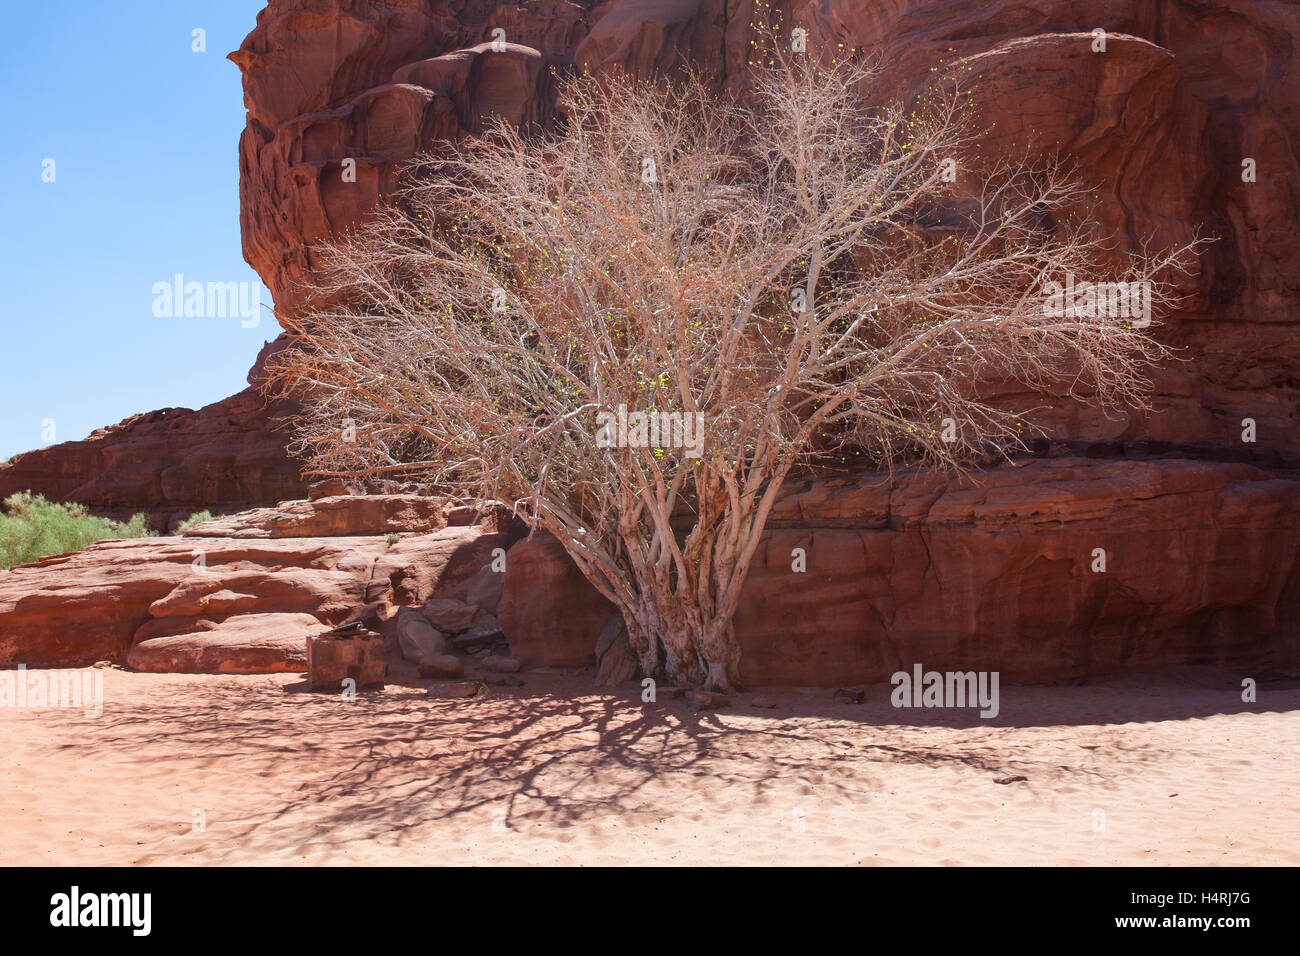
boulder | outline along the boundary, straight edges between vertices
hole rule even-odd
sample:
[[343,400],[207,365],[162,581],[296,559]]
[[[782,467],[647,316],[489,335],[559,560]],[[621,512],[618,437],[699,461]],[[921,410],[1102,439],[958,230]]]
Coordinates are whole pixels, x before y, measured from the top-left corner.
[[428,620],[415,609],[403,607],[398,609],[393,621],[393,626],[403,657],[407,660],[418,664],[430,662],[444,655],[447,645],[446,637],[431,625]]
[[499,643],[504,642],[504,636],[500,624],[493,618],[486,618],[451,640],[456,648],[465,652],[482,652]]
[[131,646],[126,662],[128,667],[139,671],[242,674],[304,671],[307,666],[307,637],[320,629],[320,621],[311,615],[299,613],[257,613],[232,616],[220,622],[205,622],[202,629],[172,636],[150,637],[146,634]]
[[350,494],[347,481],[340,477],[334,477],[315,482],[309,485],[307,489],[307,497],[310,502],[322,498]]
[[725,694],[699,690],[693,690],[686,693],[685,697],[688,704],[695,711],[719,709],[731,706],[731,698]]
[[488,616],[480,608],[454,599],[444,598],[436,598],[425,602],[421,612],[428,621],[439,630],[449,634],[459,634],[484,621]]
[[495,655],[488,655],[482,659],[481,663],[484,668],[488,670],[500,673],[517,673],[521,668],[520,662],[514,658]]

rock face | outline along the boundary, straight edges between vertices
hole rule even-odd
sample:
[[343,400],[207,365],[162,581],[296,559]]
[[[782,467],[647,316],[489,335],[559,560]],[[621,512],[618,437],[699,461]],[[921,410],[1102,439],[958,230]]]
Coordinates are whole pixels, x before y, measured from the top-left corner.
[[[551,104],[549,63],[565,64],[585,34],[586,5],[553,0],[528,5],[431,3],[408,0],[366,7],[329,0],[269,4],[239,50],[230,56],[243,73],[248,123],[240,144],[242,224],[245,256],[274,291],[278,305],[294,309],[304,298],[298,286],[314,269],[311,244],[362,218],[396,183],[400,165],[438,142],[481,127],[484,118],[498,114],[518,123],[546,122]],[[354,160],[355,181],[344,181],[344,160]],[[493,50],[491,30],[505,29],[505,41]]]
[[466,603],[478,607],[491,616],[497,615],[502,593],[503,570],[496,569],[491,565],[486,565],[466,584]]
[[0,499],[16,492],[32,490],[52,500],[81,502],[96,513],[121,520],[142,511],[157,530],[168,530],[195,512],[236,510],[303,495],[305,488],[297,464],[284,453],[285,438],[274,433],[272,419],[281,412],[267,406],[258,390],[250,389],[196,411],[180,408],[153,411],[99,430],[83,441],[65,442],[15,456],[8,467],[0,468]]
[[0,574],[0,665],[80,666],[100,660],[121,661],[147,669],[207,669],[213,660],[227,662],[219,669],[235,671],[236,646],[243,642],[248,654],[247,670],[301,669],[306,658],[284,656],[285,640],[304,654],[306,634],[361,618],[386,619],[402,606],[419,605],[433,597],[462,595],[467,581],[490,559],[493,548],[509,546],[509,538],[477,526],[453,526],[428,534],[407,536],[390,545],[386,534],[260,539],[224,537],[166,537],[102,542],[77,553],[50,557]]
[[558,541],[549,535],[538,533],[518,543],[508,551],[498,616],[514,657],[525,667],[538,666],[583,667],[593,663],[596,646],[602,631],[616,611],[579,572]]
[[[1190,361],[1172,363],[1158,376],[1155,413],[1108,419],[1061,399],[1040,418],[1053,438],[1098,440],[1147,438],[1180,443],[1240,445],[1241,419],[1255,419],[1261,445],[1292,457],[1299,455],[1296,322],[1300,252],[1291,226],[1300,216],[1300,171],[1293,144],[1300,136],[1295,103],[1300,84],[1291,40],[1300,30],[1300,8],[1236,0],[1170,0],[1157,4],[1092,0],[915,0],[868,5],[851,0],[778,3],[784,24],[807,28],[809,50],[857,46],[883,56],[887,90],[905,97],[916,92],[939,63],[976,79],[974,101],[985,156],[1061,150],[1077,163],[1079,176],[1098,187],[1087,212],[1130,247],[1146,237],[1168,246],[1184,243],[1196,230],[1219,237],[1202,258],[1200,277],[1183,289],[1187,300],[1160,335]],[[550,66],[655,73],[690,63],[731,89],[743,89],[753,29],[761,13],[749,0],[701,0],[455,4],[406,0],[363,9],[334,0],[274,0],[233,59],[243,72],[248,123],[240,148],[244,253],[286,308],[302,304],[300,283],[313,269],[313,243],[362,219],[395,182],[401,163],[444,140],[476,131],[490,114],[526,124],[548,121],[555,88]],[[1245,158],[1255,159],[1256,181],[1241,181]],[[1094,26],[1107,32],[1105,52],[1094,52]],[[343,161],[356,160],[356,182],[343,181]],[[1012,390],[1003,396],[1009,404],[1037,404]]]
[[[815,481],[792,487],[776,509],[751,571],[736,619],[743,683],[833,686],[881,681],[916,663],[939,670],[998,670],[1006,681],[1045,683],[1084,680],[1142,668],[1194,662],[1290,667],[1300,664],[1300,481],[1241,464],[1182,461],[1098,461],[1059,459],[985,473],[980,484],[932,476],[916,479]],[[509,551],[501,618],[514,654],[535,666],[591,663],[609,605],[589,586],[553,539],[533,537]],[[793,570],[796,548],[806,555],[806,571]]]

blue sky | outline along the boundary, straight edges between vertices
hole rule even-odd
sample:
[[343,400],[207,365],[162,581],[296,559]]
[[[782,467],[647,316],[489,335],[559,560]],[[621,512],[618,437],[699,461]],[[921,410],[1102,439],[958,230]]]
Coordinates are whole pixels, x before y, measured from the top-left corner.
[[[239,391],[260,347],[278,331],[268,311],[249,329],[239,317],[156,317],[154,285],[181,273],[187,282],[254,282],[258,277],[242,258],[239,229],[238,141],[245,117],[238,69],[226,59],[252,28],[265,0],[130,0],[125,3],[47,0],[6,9],[6,54],[0,61],[2,148],[0,152],[0,276],[0,460],[44,444],[52,418],[56,441],[74,440],[138,412],[171,406],[198,407]],[[191,50],[193,29],[206,30],[206,53]],[[54,159],[54,182],[42,182],[46,159]]]

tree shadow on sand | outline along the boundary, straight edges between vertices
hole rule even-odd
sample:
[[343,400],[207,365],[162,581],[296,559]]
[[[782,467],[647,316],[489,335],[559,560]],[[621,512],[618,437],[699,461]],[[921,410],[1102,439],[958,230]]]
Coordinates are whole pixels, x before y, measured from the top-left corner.
[[[240,680],[196,683],[191,692],[134,712],[127,701],[110,703],[91,731],[94,746],[121,748],[145,761],[180,752],[193,772],[219,766],[269,778],[282,791],[231,824],[237,850],[281,854],[310,848],[315,857],[360,838],[419,844],[418,827],[468,817],[506,831],[537,825],[568,827],[597,818],[650,823],[684,794],[758,805],[792,789],[849,801],[887,789],[891,766],[952,768],[991,783],[1021,775],[1038,783],[1062,777],[1107,789],[1118,772],[1168,758],[1166,752],[1088,712],[1108,708],[1105,702],[1069,708],[1069,699],[1084,700],[1078,689],[1033,688],[1028,703],[1004,687],[1002,716],[984,722],[973,712],[894,710],[887,702],[888,687],[872,689],[864,705],[834,703],[828,691],[780,695],[777,709],[756,709],[744,694],[728,710],[694,712],[679,698],[643,704],[636,684],[597,694],[584,679],[528,675],[528,685],[461,702],[427,698],[420,688],[391,686],[347,704],[334,695],[304,693],[281,682]],[[1111,715],[1114,723],[1206,716],[1221,693],[1213,688],[1168,696],[1116,688],[1114,704],[1129,699],[1131,713]],[[1069,765],[1035,733],[1072,724],[1099,724],[1071,737]],[[1277,689],[1257,711],[1300,708],[1300,689]]]

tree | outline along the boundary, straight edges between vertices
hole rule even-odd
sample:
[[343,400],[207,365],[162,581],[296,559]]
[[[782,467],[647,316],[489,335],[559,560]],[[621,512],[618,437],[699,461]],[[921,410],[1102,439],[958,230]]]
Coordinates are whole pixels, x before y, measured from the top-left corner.
[[[766,520],[791,470],[829,462],[959,467],[963,460],[1013,452],[1033,429],[1029,419],[980,396],[981,380],[1015,380],[1038,391],[1064,381],[1073,398],[1104,406],[1141,405],[1147,386],[1144,370],[1166,353],[1124,306],[1144,289],[1156,311],[1169,304],[1190,250],[1122,256],[1072,211],[1086,207],[1090,193],[1059,163],[1002,158],[980,165],[964,92],[954,83],[938,83],[910,105],[871,106],[875,74],[851,58],[832,63],[781,54],[756,70],[744,96],[722,97],[695,75],[673,83],[579,76],[563,83],[555,131],[526,135],[505,125],[421,159],[393,203],[326,249],[313,311],[289,324],[297,344],[281,356],[274,380],[305,399],[295,435],[320,474],[419,477],[504,505],[557,537],[590,582],[621,611],[644,674],[724,689],[735,679],[739,654],[731,621]],[[1114,284],[1068,302],[1043,291],[1068,275]]]

